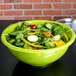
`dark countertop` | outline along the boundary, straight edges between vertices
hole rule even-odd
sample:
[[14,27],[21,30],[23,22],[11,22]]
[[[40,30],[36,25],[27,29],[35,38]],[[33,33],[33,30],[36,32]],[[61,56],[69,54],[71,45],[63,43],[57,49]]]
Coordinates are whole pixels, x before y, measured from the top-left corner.
[[[58,60],[51,65],[50,65],[47,67],[43,68],[30,66],[30,65],[23,63],[18,60],[13,56],[5,45],[3,45],[3,44],[0,39],[0,76],[76,76],[76,39],[75,41],[69,48],[65,54],[63,55],[65,56],[63,56]],[[17,20],[5,20],[7,21],[2,20],[1,22],[0,20],[0,36],[2,32],[9,24],[10,24],[18,22]]]

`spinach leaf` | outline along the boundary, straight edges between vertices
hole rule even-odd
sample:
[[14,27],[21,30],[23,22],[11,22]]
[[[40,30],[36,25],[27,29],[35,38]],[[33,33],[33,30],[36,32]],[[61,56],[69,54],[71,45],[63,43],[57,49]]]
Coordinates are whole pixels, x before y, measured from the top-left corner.
[[12,44],[15,42],[15,39],[11,40],[9,40],[9,43]]
[[25,30],[23,29],[27,27],[31,25],[27,24],[29,23],[23,22],[21,26],[21,30]]
[[40,32],[35,35],[39,36],[42,36],[42,32]]
[[20,31],[14,31],[9,34],[10,35],[17,35],[22,32]]
[[61,34],[65,33],[66,31],[66,29],[60,26],[57,26],[53,28],[53,31],[54,35]]
[[22,47],[24,44],[25,43],[20,40],[22,39],[17,39],[15,43],[16,46]]
[[50,31],[44,27],[43,27],[41,28],[40,29],[40,30],[45,32],[48,31]]
[[58,24],[56,23],[50,23],[53,25],[53,29],[54,28],[61,25]]
[[42,28],[42,25],[40,23],[37,27],[38,29]]
[[53,48],[53,46],[49,43],[51,42],[48,42],[44,44],[49,48]]
[[49,47],[45,46],[43,47],[41,48],[43,49],[49,49]]
[[25,43],[23,47],[25,48],[31,46]]
[[54,31],[57,31],[62,27],[58,26],[54,28]]
[[54,33],[55,35],[60,34],[66,33],[64,32],[67,31],[63,28],[61,28],[56,31],[54,31]]
[[19,38],[23,37],[23,33],[21,31],[16,37],[15,39],[19,39]]
[[18,25],[15,29],[15,31],[20,31],[21,29],[20,25],[19,27]]
[[9,41],[11,39],[9,35],[6,35],[6,40]]
[[51,38],[47,37],[49,38],[45,38],[42,40],[42,44],[44,44],[50,41],[51,40],[53,39]]
[[20,31],[21,29],[21,24],[22,23],[18,22],[18,25],[15,29],[15,31]]

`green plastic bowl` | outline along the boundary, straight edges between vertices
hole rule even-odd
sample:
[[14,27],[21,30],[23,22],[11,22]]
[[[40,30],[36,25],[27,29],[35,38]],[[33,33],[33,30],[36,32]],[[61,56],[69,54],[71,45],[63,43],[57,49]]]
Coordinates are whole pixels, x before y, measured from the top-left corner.
[[17,57],[15,58],[17,58],[21,61],[28,64],[35,66],[43,66],[54,62],[60,58],[60,57],[64,55],[64,54],[67,50],[70,45],[74,42],[75,38],[75,34],[73,30],[71,28],[64,24],[58,22],[46,20],[29,20],[31,21],[26,21],[27,23],[32,24],[38,24],[36,25],[41,24],[43,24],[48,22],[49,24],[49,22],[54,23],[61,24],[59,25],[64,27],[69,31],[67,33],[70,38],[70,42],[69,40],[65,45],[59,47],[47,49],[39,50],[26,49],[20,48],[10,44],[11,43],[8,43],[6,39],[6,35],[13,31],[16,26],[17,28],[18,24],[21,24],[22,22],[17,23],[13,24],[12,24],[5,29],[2,33],[1,38],[2,42],[6,45],[13,55]]

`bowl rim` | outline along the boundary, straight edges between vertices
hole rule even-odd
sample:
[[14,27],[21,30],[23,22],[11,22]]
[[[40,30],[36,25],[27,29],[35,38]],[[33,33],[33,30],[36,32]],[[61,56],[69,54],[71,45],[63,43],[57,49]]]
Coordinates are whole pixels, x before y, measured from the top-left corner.
[[[29,21],[24,21],[26,22],[33,21],[31,22],[36,21],[43,21],[47,22],[45,21],[53,22],[59,24],[61,24],[65,26],[70,29],[72,30],[70,30],[72,33],[72,37],[71,38],[65,45],[58,47],[47,49],[36,50],[35,48],[35,50],[31,49],[26,49],[18,47],[15,46],[7,42],[6,37],[5,39],[4,31],[5,33],[8,28],[9,30],[9,27],[13,25],[13,24],[4,29],[4,30],[1,35],[1,40],[4,44],[5,45],[10,49],[17,51],[21,52],[32,53],[41,53],[50,52],[54,52],[65,47],[69,47],[75,40],[75,31],[74,33],[73,29],[66,25],[55,21],[45,20],[27,20]],[[16,24],[19,22],[15,23]],[[21,20],[21,22],[22,22],[22,21]],[[15,50],[15,49],[16,49],[17,50]]]

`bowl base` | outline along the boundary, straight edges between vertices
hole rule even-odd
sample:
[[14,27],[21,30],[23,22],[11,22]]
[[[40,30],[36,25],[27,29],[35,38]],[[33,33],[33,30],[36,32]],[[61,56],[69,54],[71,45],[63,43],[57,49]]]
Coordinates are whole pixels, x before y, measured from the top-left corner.
[[36,68],[45,68],[50,66],[54,63],[51,63],[46,65],[40,66],[33,66]]

